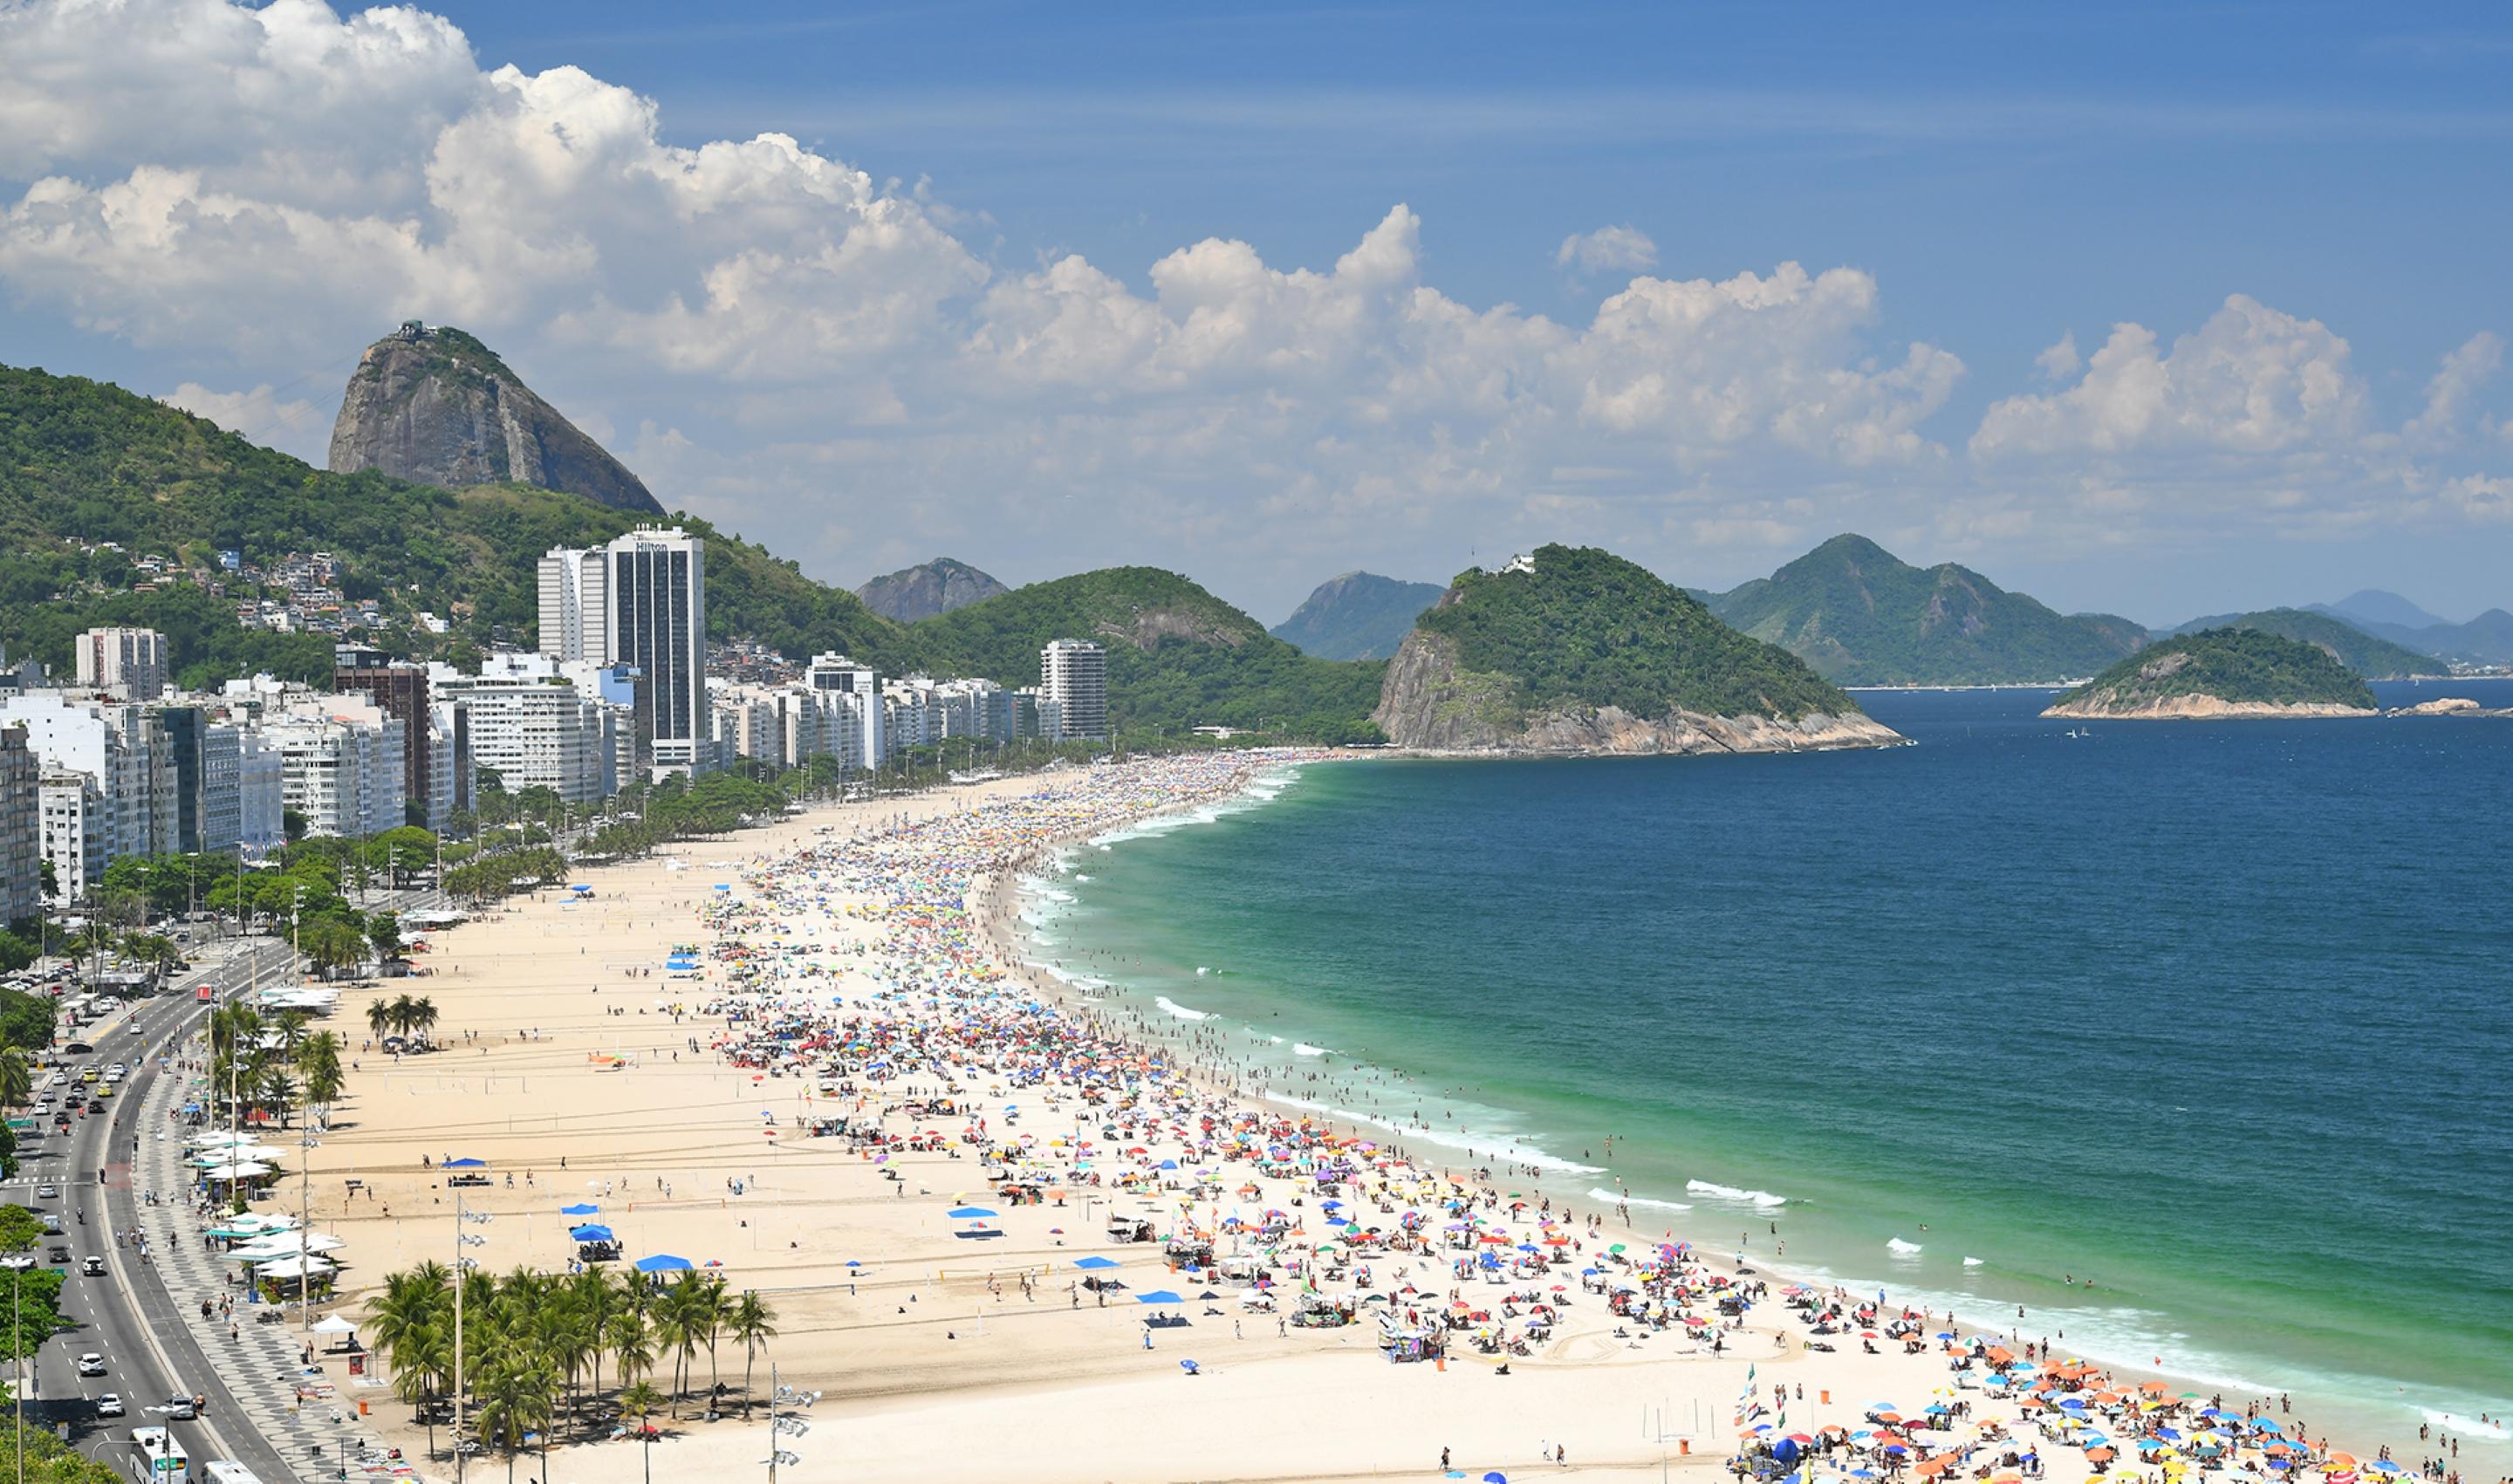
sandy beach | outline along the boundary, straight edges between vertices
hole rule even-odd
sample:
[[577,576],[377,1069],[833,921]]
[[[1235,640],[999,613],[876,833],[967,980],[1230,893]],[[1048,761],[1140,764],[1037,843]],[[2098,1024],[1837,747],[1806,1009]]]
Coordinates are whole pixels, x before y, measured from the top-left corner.
[[[1178,759],[977,783],[905,800],[818,808],[771,827],[578,874],[588,895],[554,889],[428,937],[423,977],[391,986],[434,999],[440,1051],[394,1060],[366,1044],[364,991],[344,993],[335,1024],[356,1050],[347,1093],[312,1164],[313,1223],[345,1239],[342,1312],[356,1316],[389,1271],[456,1258],[455,1201],[440,1167],[448,1157],[486,1160],[491,1183],[461,1193],[494,1218],[473,1257],[491,1270],[569,1268],[578,1220],[609,1224],[629,1262],[672,1254],[772,1303],[778,1327],[752,1377],[821,1394],[780,1478],[876,1480],[1350,1479],[1496,1471],[1638,1479],[1718,1468],[1755,1432],[1831,1446],[1816,1476],[2088,1477],[2103,1460],[2077,1446],[2103,1416],[2189,1421],[2206,1404],[2059,1362],[2001,1384],[1971,1336],[1892,1307],[1842,1316],[1827,1353],[1807,1348],[1815,1311],[1860,1298],[1800,1292],[1632,1228],[1597,1202],[1523,1172],[1471,1172],[1452,1149],[1411,1150],[1384,1131],[1333,1127],[1229,1088],[1227,1074],[1151,1055],[1057,979],[1023,969],[1013,880],[1056,844],[1233,795],[1279,757]],[[761,1468],[772,1448],[767,1414],[706,1421],[694,1393],[651,1452],[658,1478],[723,1478]],[[562,1446],[547,1484],[598,1479],[640,1466],[638,1442]],[[406,1405],[335,1378],[415,1460],[426,1441]],[[1392,1363],[1381,1331],[1439,1335],[1442,1359]],[[698,1387],[744,1380],[738,1344],[697,1357]],[[2276,1437],[2238,1425],[2247,1398],[2223,1397],[2235,1446],[2265,1464]],[[1201,1243],[1215,1266],[1184,1272],[1164,1246]],[[1356,1322],[1308,1329],[1290,1322],[1305,1303]],[[1161,1241],[1112,1242],[1112,1216],[1145,1224]],[[678,946],[699,967],[666,970]]]

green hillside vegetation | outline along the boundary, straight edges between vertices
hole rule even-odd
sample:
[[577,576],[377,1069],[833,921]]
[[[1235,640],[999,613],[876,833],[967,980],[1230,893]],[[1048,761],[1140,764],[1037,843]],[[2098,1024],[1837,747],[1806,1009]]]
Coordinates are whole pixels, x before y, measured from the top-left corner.
[[[331,551],[345,561],[344,596],[379,599],[393,626],[361,638],[399,656],[462,659],[499,637],[529,644],[537,622],[537,559],[552,544],[597,544],[634,528],[637,517],[572,496],[509,485],[452,493],[369,472],[337,475],[250,443],[205,421],[105,383],[0,367],[0,630],[20,653],[64,667],[75,633],[95,623],[141,623],[167,632],[177,676],[190,685],[255,668],[304,680],[330,674],[332,637],[242,630],[233,619],[237,598],[256,596],[230,576],[227,596],[214,598],[189,582],[139,593],[129,558],[155,553],[215,570],[219,548],[239,549],[258,567],[294,552]],[[707,541],[710,636],[750,633],[793,656],[833,649],[883,658],[897,651],[901,635],[849,593],[804,578],[795,565],[691,517],[673,520]],[[432,636],[408,621],[420,608],[448,619],[452,632]],[[122,546],[83,554],[73,541]]]
[[[330,552],[341,560],[343,597],[378,600],[387,625],[353,637],[396,656],[467,663],[495,641],[531,645],[538,629],[537,560],[551,545],[596,545],[636,527],[639,518],[576,496],[507,484],[452,492],[370,472],[336,474],[253,444],[203,420],[106,383],[0,367],[0,631],[13,655],[67,668],[76,632],[96,624],[142,624],[167,633],[177,679],[193,687],[255,670],[319,683],[332,673],[334,636],[247,630],[235,622],[236,603],[265,595],[217,568],[219,549],[237,549],[257,568],[291,554]],[[709,637],[752,636],[795,659],[838,650],[893,675],[914,669],[1035,684],[1040,647],[1055,637],[1093,637],[1110,645],[1111,718],[1121,727],[1179,733],[1194,725],[1275,726],[1317,738],[1367,738],[1382,666],[1311,660],[1184,578],[1148,568],[1114,569],[1036,585],[909,626],[880,619],[851,592],[810,579],[792,562],[686,515],[669,518],[706,541]],[[133,558],[159,554],[225,582],[220,596],[183,580],[140,592]],[[431,635],[412,620],[422,609],[448,621],[450,632]]]
[[1615,705],[1637,716],[1662,716],[1672,708],[1718,716],[1772,715],[1794,720],[1812,713],[1855,714],[1855,702],[1785,650],[1752,639],[1722,622],[1695,599],[1635,564],[1599,549],[1547,545],[1536,551],[1534,573],[1465,572],[1439,606],[1422,616],[1418,627],[1454,640],[1460,673],[1508,677],[1516,688],[1510,702],[1523,711]]
[[2315,645],[2253,628],[2220,628],[2162,639],[2053,702],[2060,706],[2091,699],[2110,707],[2131,708],[2182,696],[2208,696],[2230,703],[2333,704],[2371,709],[2376,702],[2364,679]]
[[1736,628],[1798,655],[1828,679],[1844,685],[1951,685],[2015,683],[2092,674],[2143,644],[2145,630],[2126,620],[2101,615],[2064,616],[2024,594],[2006,591],[1976,573],[1952,562],[1925,569],[1905,563],[1861,536],[1836,536],[1775,573],[1705,600],[1713,613]]
[[2385,679],[2448,675],[2450,667],[2440,660],[2372,634],[2337,617],[2305,610],[2283,608],[2244,614],[2213,617],[2184,625],[2182,633],[2230,628],[2267,632],[2321,648],[2346,667],[2367,678]]
[[1376,740],[1376,732],[1367,719],[1376,702],[1384,663],[1320,661],[1268,634],[1256,621],[1178,575],[1151,567],[1105,569],[1020,588],[911,624],[907,644],[919,662],[937,673],[980,674],[1014,687],[1038,683],[1040,649],[1056,638],[1083,638],[1101,643],[1108,651],[1111,726],[1122,733],[1176,732],[1200,724],[1258,728],[1329,742]]
[[1404,582],[1362,572],[1343,574],[1319,586],[1286,621],[1269,631],[1314,657],[1333,660],[1384,659],[1393,655],[1421,614],[1445,591],[1438,584]]

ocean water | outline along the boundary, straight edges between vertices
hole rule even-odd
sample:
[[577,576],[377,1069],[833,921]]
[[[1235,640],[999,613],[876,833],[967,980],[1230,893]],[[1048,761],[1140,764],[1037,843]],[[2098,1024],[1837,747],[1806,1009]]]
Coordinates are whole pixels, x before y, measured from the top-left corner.
[[[2054,1342],[2065,1351],[2178,1375],[2236,1395],[2287,1391],[2311,1428],[2415,1452],[2419,1421],[2513,1413],[2513,719],[2091,724],[2084,738],[2036,717],[2041,692],[1864,694],[1861,702],[1916,747],[1783,757],[1505,762],[1373,761],[1287,770],[1233,805],[1074,850],[1030,905],[1041,956],[1154,1029],[1189,1039],[1296,1101],[1387,1123],[1420,1156],[1516,1160],[1582,1209],[1627,1195],[1635,1227]],[[2513,705],[2513,681],[2379,688],[2387,704],[2450,694]],[[2471,1429],[2460,1465],[2475,1478],[2513,1468],[2513,1446]]]

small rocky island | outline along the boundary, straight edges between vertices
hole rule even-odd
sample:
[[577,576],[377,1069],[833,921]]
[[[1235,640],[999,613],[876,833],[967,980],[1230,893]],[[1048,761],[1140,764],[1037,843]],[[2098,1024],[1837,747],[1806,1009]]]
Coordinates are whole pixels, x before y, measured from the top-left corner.
[[1423,750],[1554,755],[1766,752],[1896,745],[1906,740],[1861,713],[1855,702],[1792,654],[1731,629],[1693,597],[1634,564],[1598,549],[1547,545],[1494,572],[1473,569],[1457,578],[1405,639],[1387,669],[1374,720],[1396,745]]
[[2153,644],[2112,666],[2084,686],[2061,696],[2041,714],[2053,718],[2188,719],[2373,716],[2377,703],[2366,681],[2326,648],[2256,629],[2228,627],[2173,637]]

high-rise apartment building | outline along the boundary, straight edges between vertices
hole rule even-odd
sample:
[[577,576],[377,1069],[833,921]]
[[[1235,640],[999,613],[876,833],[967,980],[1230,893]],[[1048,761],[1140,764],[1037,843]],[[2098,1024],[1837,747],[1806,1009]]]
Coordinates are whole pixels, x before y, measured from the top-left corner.
[[76,902],[100,881],[109,857],[112,826],[102,791],[94,778],[81,772],[45,770],[38,779],[40,858],[54,866],[56,902]]
[[555,660],[608,662],[607,551],[553,547],[538,563],[538,653]]
[[106,627],[85,630],[77,637],[75,650],[76,675],[80,687],[100,689],[117,700],[132,702],[155,701],[167,685],[167,651],[165,637],[153,629]]
[[830,748],[844,759],[848,767],[875,770],[882,766],[887,748],[879,677],[873,669],[833,652],[815,656],[806,668],[804,683],[811,690],[822,693],[841,693],[856,698],[848,713],[857,732],[853,746]]
[[1106,652],[1099,644],[1076,640],[1054,640],[1041,653],[1041,698],[1057,705],[1062,737],[1102,740],[1109,736],[1107,708]]
[[0,926],[38,914],[42,907],[41,883],[42,847],[39,769],[22,728],[0,728]]
[[434,751],[438,743],[430,713],[431,695],[425,666],[392,660],[379,651],[345,645],[336,647],[335,692],[364,695],[385,713],[401,731],[405,800],[419,806],[423,820],[441,820],[452,804],[432,797],[441,778]]
[[713,764],[714,721],[705,687],[704,550],[702,541],[678,530],[639,529],[592,551],[554,547],[540,562],[541,652],[555,659],[633,665],[644,677],[637,699],[638,731],[653,772],[702,772]]

